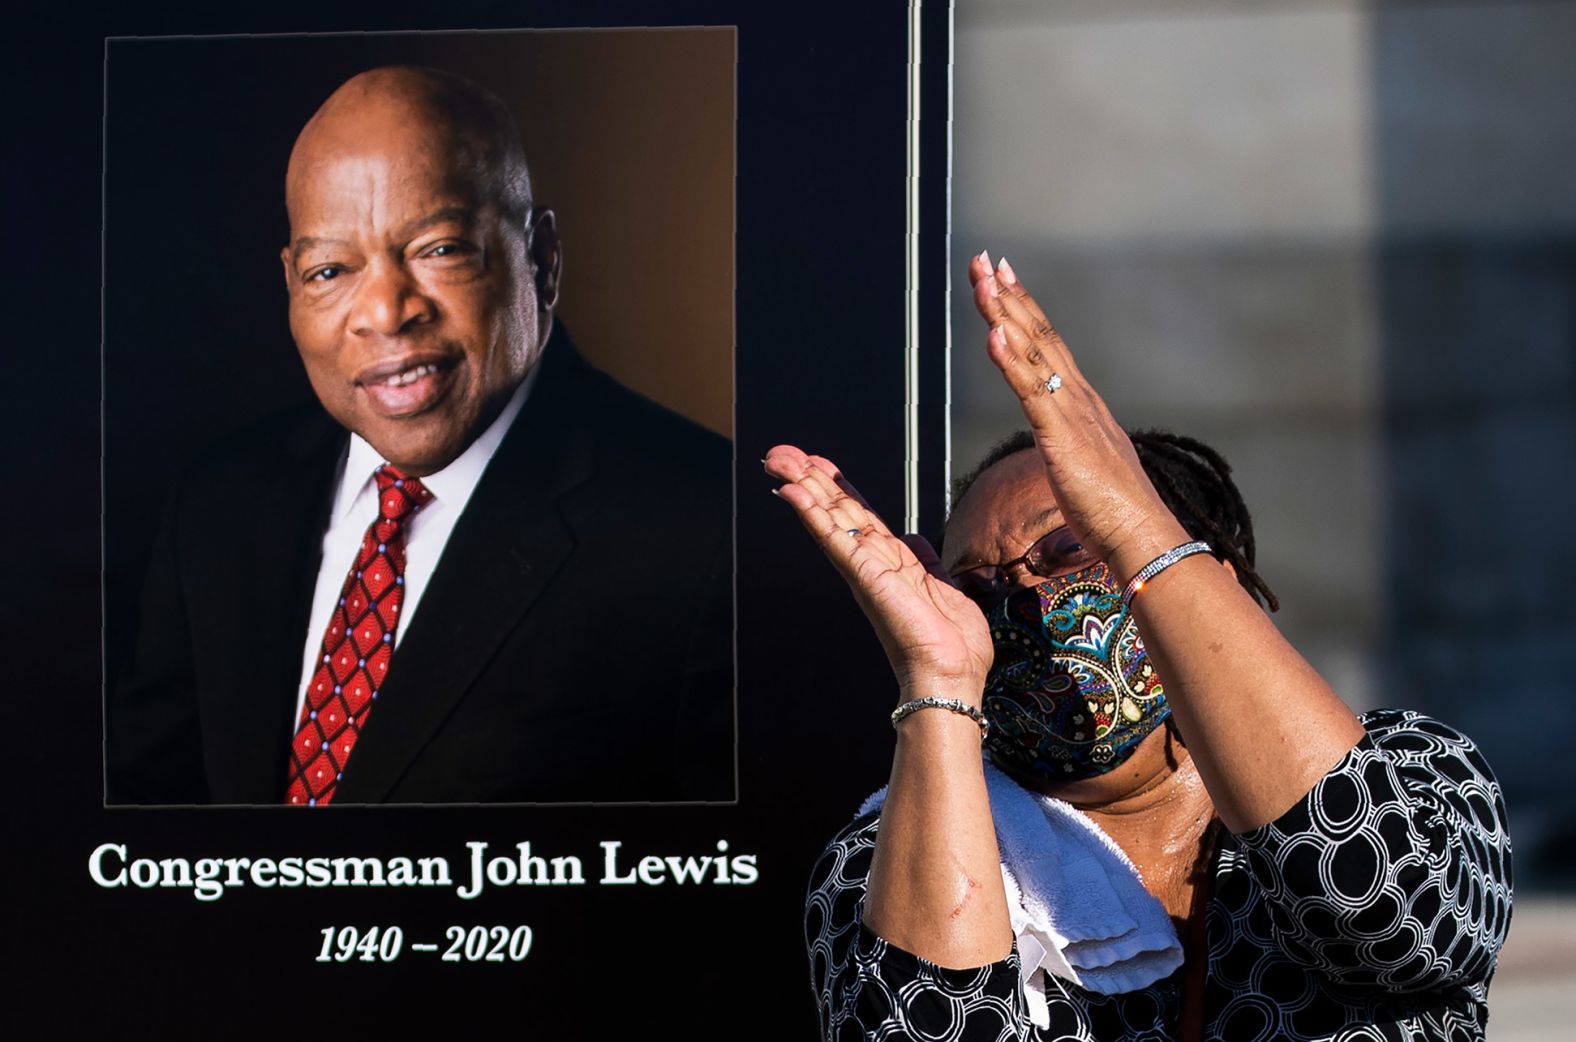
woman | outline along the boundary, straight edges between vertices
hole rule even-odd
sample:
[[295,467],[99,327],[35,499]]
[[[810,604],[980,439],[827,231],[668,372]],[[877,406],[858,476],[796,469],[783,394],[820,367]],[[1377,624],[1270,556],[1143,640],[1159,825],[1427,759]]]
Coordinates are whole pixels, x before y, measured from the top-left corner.
[[[1498,786],[1476,748],[1449,727],[1414,714],[1380,711],[1357,718],[1279,633],[1257,603],[1251,529],[1219,458],[1186,440],[1142,435],[1143,460],[1010,267],[981,254],[969,266],[976,307],[990,326],[986,350],[1021,403],[1033,435],[989,459],[956,504],[939,555],[920,537],[896,538],[828,461],[782,445],[767,454],[766,472],[850,585],[886,650],[900,687],[896,749],[888,789],[830,844],[813,877],[806,929],[826,1038],[1073,1039],[1481,1039],[1486,990],[1510,917],[1509,844]],[[1226,510],[1189,490],[1189,468],[1216,483]]]

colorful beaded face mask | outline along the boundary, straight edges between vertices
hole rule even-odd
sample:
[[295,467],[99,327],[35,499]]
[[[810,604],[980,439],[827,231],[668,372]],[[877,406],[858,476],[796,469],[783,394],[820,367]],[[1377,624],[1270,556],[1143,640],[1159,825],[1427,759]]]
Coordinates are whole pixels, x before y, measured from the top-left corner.
[[1006,769],[1050,779],[1070,781],[1105,774],[1121,764],[1170,713],[1162,687],[1117,584],[1104,562],[1015,592],[987,613],[996,656],[985,686],[983,709],[993,724],[986,748],[992,760]]

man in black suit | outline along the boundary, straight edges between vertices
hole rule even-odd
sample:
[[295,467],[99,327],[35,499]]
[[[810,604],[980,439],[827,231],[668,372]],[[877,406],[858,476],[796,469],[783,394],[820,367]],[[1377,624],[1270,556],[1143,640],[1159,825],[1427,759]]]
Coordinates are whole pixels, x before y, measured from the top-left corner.
[[731,451],[726,441],[623,388],[585,363],[553,319],[561,260],[551,211],[535,208],[514,119],[498,99],[460,76],[393,67],[360,74],[333,93],[299,135],[286,173],[291,239],[282,252],[293,336],[322,409],[285,417],[245,435],[192,471],[173,499],[150,567],[137,650],[107,712],[110,803],[626,802],[733,799]]

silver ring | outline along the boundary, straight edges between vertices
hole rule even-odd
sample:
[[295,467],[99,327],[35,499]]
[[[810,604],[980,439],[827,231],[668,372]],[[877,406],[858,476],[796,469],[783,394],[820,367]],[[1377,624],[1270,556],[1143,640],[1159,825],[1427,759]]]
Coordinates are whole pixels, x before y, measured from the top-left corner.
[[859,537],[862,533],[861,529],[857,528],[851,528],[846,530],[847,534],[852,537]]
[[1053,394],[1061,388],[1063,381],[1059,373],[1053,372],[1044,385],[1047,393]]

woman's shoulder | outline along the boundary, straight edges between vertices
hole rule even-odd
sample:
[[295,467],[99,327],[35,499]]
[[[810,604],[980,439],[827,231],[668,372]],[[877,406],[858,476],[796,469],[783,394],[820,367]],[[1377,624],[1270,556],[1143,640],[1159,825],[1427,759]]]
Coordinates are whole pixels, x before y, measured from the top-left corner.
[[1485,758],[1472,740],[1451,725],[1414,711],[1382,709],[1360,715],[1367,734],[1296,804],[1275,821],[1236,837],[1233,846],[1257,886],[1254,892],[1274,906],[1274,931],[1282,953],[1344,985],[1402,993],[1441,992],[1464,988],[1480,1002],[1508,925],[1511,903],[1511,851],[1503,797]]
[[1275,821],[1238,837],[1250,844],[1275,834],[1289,838],[1313,830],[1339,836],[1364,825],[1376,828],[1394,812],[1416,827],[1432,814],[1417,815],[1425,809],[1459,818],[1459,824],[1481,832],[1488,841],[1508,847],[1503,796],[1489,763],[1472,739],[1448,723],[1416,711],[1384,708],[1364,712],[1358,717],[1367,733],[1324,775],[1300,801]]
[[812,871],[809,889],[812,899],[819,893],[838,893],[855,889],[862,895],[879,824],[879,810],[863,812],[836,832],[824,848]]
[[826,846],[811,872],[805,905],[804,928],[814,979],[826,987],[852,967],[862,928],[863,908],[879,815],[872,812],[857,817],[839,831]]
[[1367,748],[1379,754],[1408,782],[1430,780],[1452,789],[1464,789],[1482,793],[1492,799],[1499,798],[1499,788],[1493,770],[1481,750],[1471,738],[1450,724],[1417,711],[1384,708],[1367,711],[1358,717],[1368,734],[1353,753]]
[[1428,739],[1455,747],[1477,749],[1471,739],[1452,725],[1419,711],[1390,708],[1374,708],[1359,714],[1359,720],[1371,739],[1377,744],[1396,745],[1399,749],[1420,743],[1429,744]]

